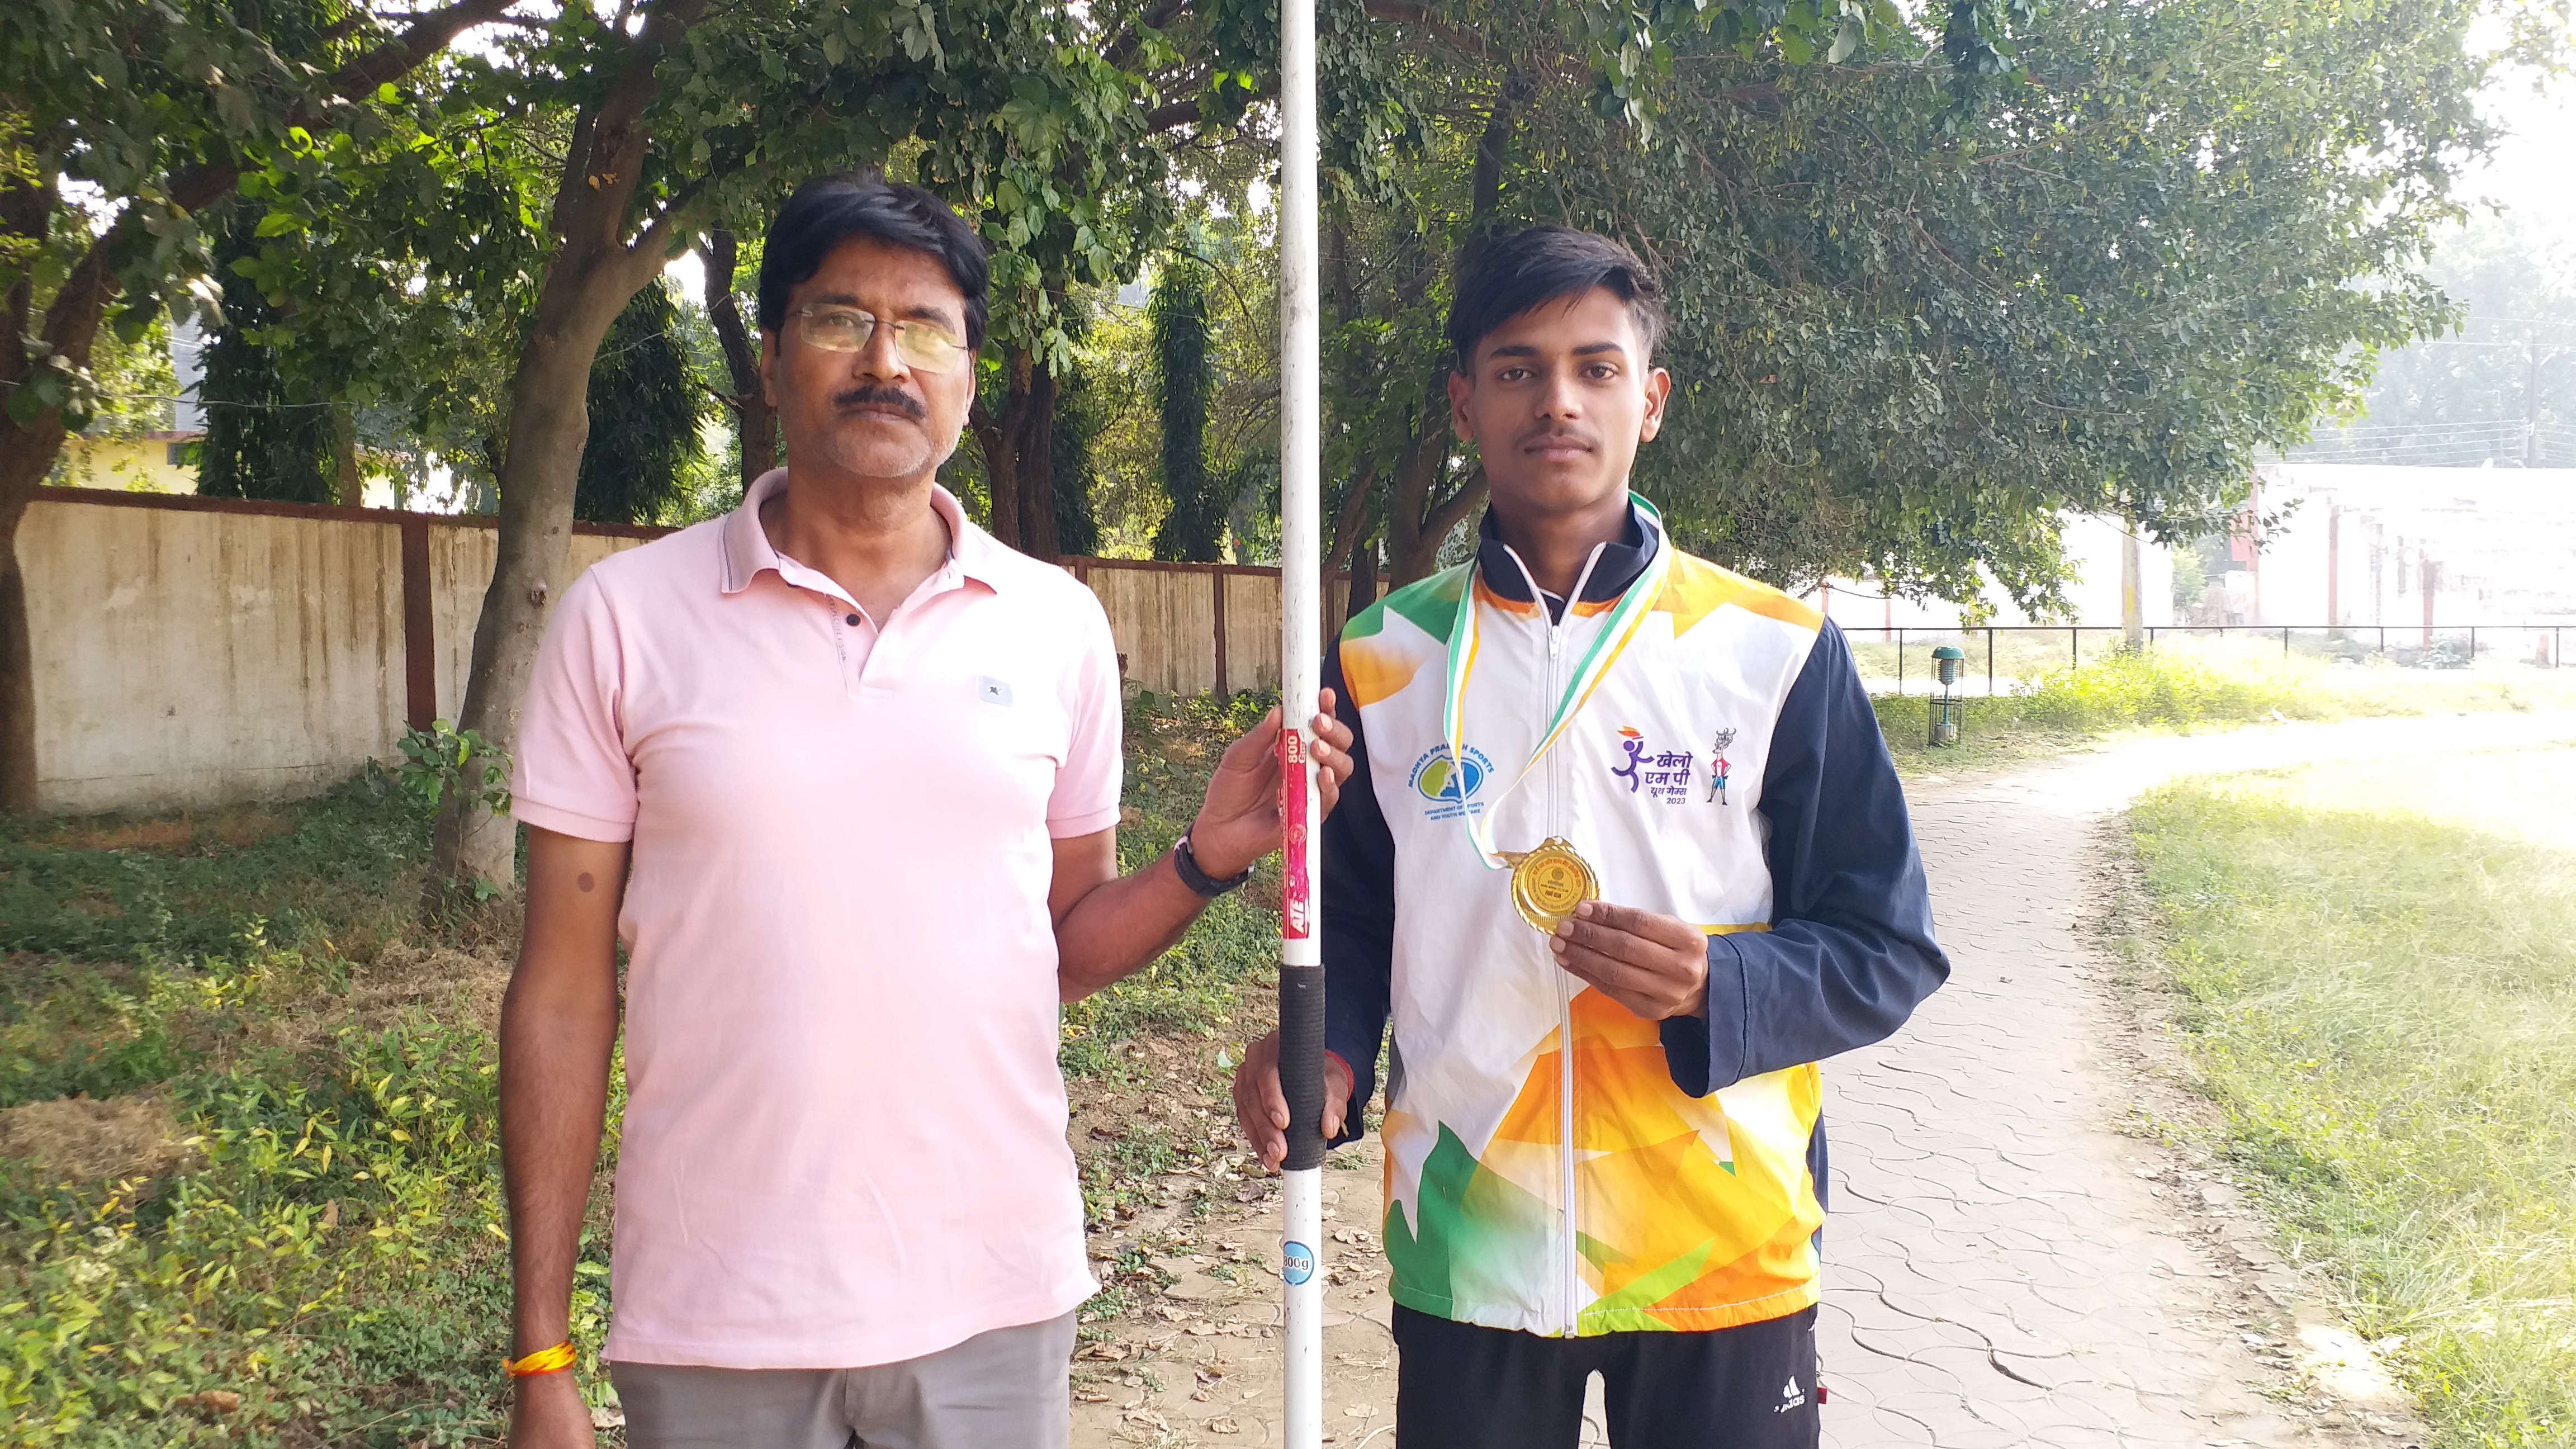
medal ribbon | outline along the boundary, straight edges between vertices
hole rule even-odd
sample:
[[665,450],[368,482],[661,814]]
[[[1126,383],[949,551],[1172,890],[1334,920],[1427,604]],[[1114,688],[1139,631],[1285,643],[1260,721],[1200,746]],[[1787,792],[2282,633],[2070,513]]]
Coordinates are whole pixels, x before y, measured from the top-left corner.
[[[1519,775],[1493,798],[1486,812],[1489,817],[1562,737],[1661,596],[1670,568],[1671,548],[1654,505],[1632,492],[1631,503],[1652,529],[1655,550],[1646,568],[1624,593],[1571,675],[1546,729]],[[1461,817],[1484,865],[1491,870],[1506,867],[1473,810],[1465,808],[1463,764],[1466,690],[1479,642],[1475,594],[1479,566],[1471,560],[1447,645],[1444,733],[1453,776],[1461,781]],[[1581,601],[1569,598],[1569,614]]]

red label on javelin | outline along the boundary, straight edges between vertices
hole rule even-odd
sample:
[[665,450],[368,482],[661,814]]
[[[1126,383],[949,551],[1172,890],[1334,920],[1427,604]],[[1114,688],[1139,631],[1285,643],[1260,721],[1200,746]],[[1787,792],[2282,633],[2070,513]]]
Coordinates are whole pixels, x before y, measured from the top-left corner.
[[1309,762],[1306,744],[1300,731],[1290,728],[1281,730],[1280,748],[1281,782],[1280,810],[1283,826],[1282,936],[1286,939],[1306,939],[1312,932],[1312,895],[1309,868],[1307,790]]

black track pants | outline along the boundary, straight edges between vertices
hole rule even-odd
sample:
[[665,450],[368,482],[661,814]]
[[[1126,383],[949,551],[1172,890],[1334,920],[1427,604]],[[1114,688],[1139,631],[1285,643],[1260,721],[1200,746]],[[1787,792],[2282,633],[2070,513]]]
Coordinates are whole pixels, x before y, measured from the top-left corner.
[[1574,1449],[1589,1374],[1604,1375],[1609,1438],[1613,1449],[1814,1449],[1820,1443],[1813,1308],[1775,1320],[1710,1332],[1632,1332],[1568,1339],[1456,1323],[1396,1306],[1392,1325],[1400,1353],[1396,1436],[1403,1449]]

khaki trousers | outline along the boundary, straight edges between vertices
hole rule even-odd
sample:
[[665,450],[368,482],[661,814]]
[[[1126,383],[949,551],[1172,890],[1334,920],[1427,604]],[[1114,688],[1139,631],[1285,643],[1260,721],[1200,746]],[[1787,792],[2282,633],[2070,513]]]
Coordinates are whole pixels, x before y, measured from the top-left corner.
[[753,1370],[619,1363],[610,1367],[625,1416],[628,1449],[1065,1449],[1069,1439],[1068,1375],[1077,1319],[1069,1313],[1047,1322],[988,1331],[944,1350],[900,1363],[839,1370]]

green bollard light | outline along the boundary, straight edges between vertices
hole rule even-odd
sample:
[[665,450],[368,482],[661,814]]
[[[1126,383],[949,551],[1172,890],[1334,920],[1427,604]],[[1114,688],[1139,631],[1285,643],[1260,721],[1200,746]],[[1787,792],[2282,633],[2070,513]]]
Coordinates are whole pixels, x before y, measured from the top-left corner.
[[1944,644],[1933,651],[1938,686],[1929,700],[1929,746],[1954,747],[1959,743],[1962,718],[1962,703],[1955,689],[1965,656],[1962,649]]

